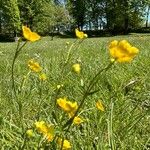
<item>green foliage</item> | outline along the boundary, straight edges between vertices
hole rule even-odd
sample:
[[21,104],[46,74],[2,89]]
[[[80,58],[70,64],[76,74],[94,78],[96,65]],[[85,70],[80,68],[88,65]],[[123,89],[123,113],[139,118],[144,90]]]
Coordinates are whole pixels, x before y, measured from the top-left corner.
[[20,13],[18,7],[17,0],[4,0],[6,1],[2,1],[2,7],[1,12],[4,29],[5,34],[7,32],[18,32],[20,29],[21,22],[20,21]]
[[40,1],[35,1],[34,6],[34,10],[35,10],[34,12],[36,15],[33,20],[33,24],[35,29],[39,32],[42,33],[46,33],[53,32],[53,30],[57,28],[59,29],[59,27],[64,25],[65,26],[69,21],[69,17],[67,12],[62,6],[56,5],[53,4],[45,1],[45,2],[40,3]]
[[70,13],[73,17],[75,20],[75,22],[79,29],[80,28],[82,29],[84,24],[85,24],[86,11],[87,7],[86,9],[86,4],[84,0],[75,0],[77,1],[72,0],[68,0],[68,7],[70,11]]
[[103,28],[111,30],[115,32],[122,32],[127,33],[129,28],[136,28],[140,26],[141,26],[143,20],[143,16],[146,8],[148,4],[147,0],[120,0],[111,0],[113,1],[107,0],[78,0],[74,1],[72,0],[68,0],[67,6],[71,16],[73,17],[75,21],[74,24],[81,28],[86,25],[87,29],[93,29],[97,30]]

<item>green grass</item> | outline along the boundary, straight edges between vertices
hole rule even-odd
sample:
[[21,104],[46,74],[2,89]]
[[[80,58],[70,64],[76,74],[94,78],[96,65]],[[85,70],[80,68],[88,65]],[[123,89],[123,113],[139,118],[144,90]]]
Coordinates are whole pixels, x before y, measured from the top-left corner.
[[[69,46],[67,48],[66,41],[72,43],[77,39],[65,39],[55,38],[52,42],[50,37],[44,37],[39,41],[32,43],[29,42],[23,49],[16,61],[15,66],[15,85],[17,90],[18,100],[13,96],[11,73],[11,65],[17,43],[0,43],[0,112],[0,146],[2,150],[13,149],[38,149],[39,141],[41,142],[41,136],[35,131],[35,137],[25,139],[25,134],[26,130],[31,128],[35,130],[34,125],[35,121],[39,120],[43,120],[47,123],[52,123],[56,126],[56,130],[59,134],[60,130],[59,127],[67,121],[67,117],[60,108],[55,105],[56,98],[66,97],[70,100],[80,103],[83,93],[83,88],[80,82],[82,78],[85,86],[86,86],[94,75],[101,69],[105,67],[109,63],[110,59],[108,48],[109,42],[113,40],[119,40],[126,39],[133,45],[139,48],[140,52],[136,58],[130,63],[114,64],[107,72],[103,72],[96,85],[93,90],[99,89],[99,92],[92,95],[87,98],[80,112],[85,121],[80,126],[72,125],[70,131],[63,136],[71,142],[72,150],[105,150],[109,149],[128,150],[145,150],[150,148],[150,126],[149,122],[150,98],[150,70],[150,35],[131,35],[129,36],[119,36],[103,38],[89,38],[84,41],[76,48],[72,48],[72,57],[62,73],[63,63],[66,59]],[[39,62],[47,76],[47,80],[43,82],[40,82],[36,73],[31,73],[27,76],[29,69],[26,62],[33,58]],[[75,63],[80,63],[82,68],[81,74],[77,75],[71,71],[71,66]],[[96,109],[95,104],[96,100],[102,100],[105,107],[104,113]],[[18,92],[25,75],[27,78],[21,92]],[[58,84],[63,84],[64,86],[60,92],[55,91]],[[56,115],[58,122],[56,120],[55,115]]]

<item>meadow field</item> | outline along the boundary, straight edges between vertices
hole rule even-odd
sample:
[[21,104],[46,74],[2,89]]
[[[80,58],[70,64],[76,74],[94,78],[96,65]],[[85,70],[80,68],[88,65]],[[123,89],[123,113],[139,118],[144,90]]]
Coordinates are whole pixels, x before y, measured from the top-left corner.
[[[88,38],[82,41],[75,38],[55,38],[51,42],[51,37],[42,37],[41,40],[34,42],[27,42],[19,54],[15,62],[14,69],[14,87],[12,87],[12,63],[17,45],[17,42],[12,42],[0,43],[0,131],[0,149],[3,150],[50,150],[61,149],[84,150],[146,150],[150,149],[150,35],[146,34],[133,34],[126,36],[120,36],[93,38]],[[116,62],[107,69],[103,69],[110,64],[109,43],[114,40],[126,40],[139,49],[138,55],[129,63],[122,63]],[[85,97],[84,103],[77,114],[83,119],[80,123],[72,124],[68,127],[69,116],[61,108],[57,103],[58,98],[65,98],[72,102],[77,102],[79,106],[81,102]],[[50,140],[35,128],[35,123],[42,121],[50,128],[53,127],[55,138]],[[99,70],[102,70],[98,78],[92,87],[92,90],[84,97],[85,90]],[[41,67],[41,72],[35,72],[29,68],[29,59],[39,63]],[[70,147],[66,148],[56,142],[58,138],[64,140],[68,140]],[[79,74],[72,69],[72,64],[81,64],[81,70]],[[96,105],[97,100],[101,102],[102,108],[98,109]],[[69,47],[71,52],[68,53]],[[25,42],[24,40],[21,44]]]

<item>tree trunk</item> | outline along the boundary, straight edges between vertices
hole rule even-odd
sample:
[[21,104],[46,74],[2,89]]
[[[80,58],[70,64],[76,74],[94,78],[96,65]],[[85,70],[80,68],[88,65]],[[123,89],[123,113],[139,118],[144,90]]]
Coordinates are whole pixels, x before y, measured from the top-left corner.
[[150,7],[149,5],[148,8],[146,16],[146,29],[148,27],[149,19]]
[[124,0],[125,11],[124,9],[125,13],[124,14],[124,34],[127,34],[128,32],[129,22],[128,9],[128,1],[126,0]]
[[125,17],[124,22],[124,34],[127,34],[128,32],[129,21],[128,17],[129,16]]

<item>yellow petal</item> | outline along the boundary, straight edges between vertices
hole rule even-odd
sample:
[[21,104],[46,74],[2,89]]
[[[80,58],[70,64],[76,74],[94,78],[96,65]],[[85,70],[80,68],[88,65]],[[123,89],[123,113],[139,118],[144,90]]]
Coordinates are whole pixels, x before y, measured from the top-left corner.
[[48,78],[47,77],[45,73],[43,73],[39,75],[39,79],[43,81],[44,81]]
[[32,42],[36,41],[40,39],[40,36],[36,33],[31,31],[30,28],[26,27],[27,26],[22,26],[22,29],[24,38]]
[[22,26],[22,29],[24,38],[29,39],[30,39],[30,36],[31,32],[30,28],[26,27],[27,26]]
[[58,100],[57,98],[57,103],[62,109],[68,113],[74,112],[73,113],[77,110],[78,107],[77,102],[71,102],[66,100],[66,98],[59,98]]
[[112,48],[117,46],[118,42],[119,41],[115,40],[111,42],[109,46],[109,48]]
[[104,107],[101,101],[100,100],[96,102],[96,106],[98,110],[104,111]]
[[83,121],[83,119],[79,118],[81,117],[76,116],[73,121],[74,124],[78,125],[82,123]]
[[67,150],[71,149],[71,143],[67,140],[65,140],[67,139],[63,140],[63,147],[62,144],[62,139],[60,137],[57,141],[60,147],[61,145],[63,150]]
[[30,37],[28,40],[30,40],[32,42],[36,41],[40,39],[40,37],[37,33],[33,32],[31,32]]
[[131,62],[132,60],[136,55],[139,51],[136,47],[131,46],[130,42],[129,44],[128,41],[124,40],[123,40],[119,42],[118,41],[114,41],[110,43],[109,48],[110,55],[117,61],[120,62]]
[[77,37],[81,39],[88,37],[86,36],[88,35],[83,33],[85,32],[80,31],[77,29],[75,29],[76,38]]

